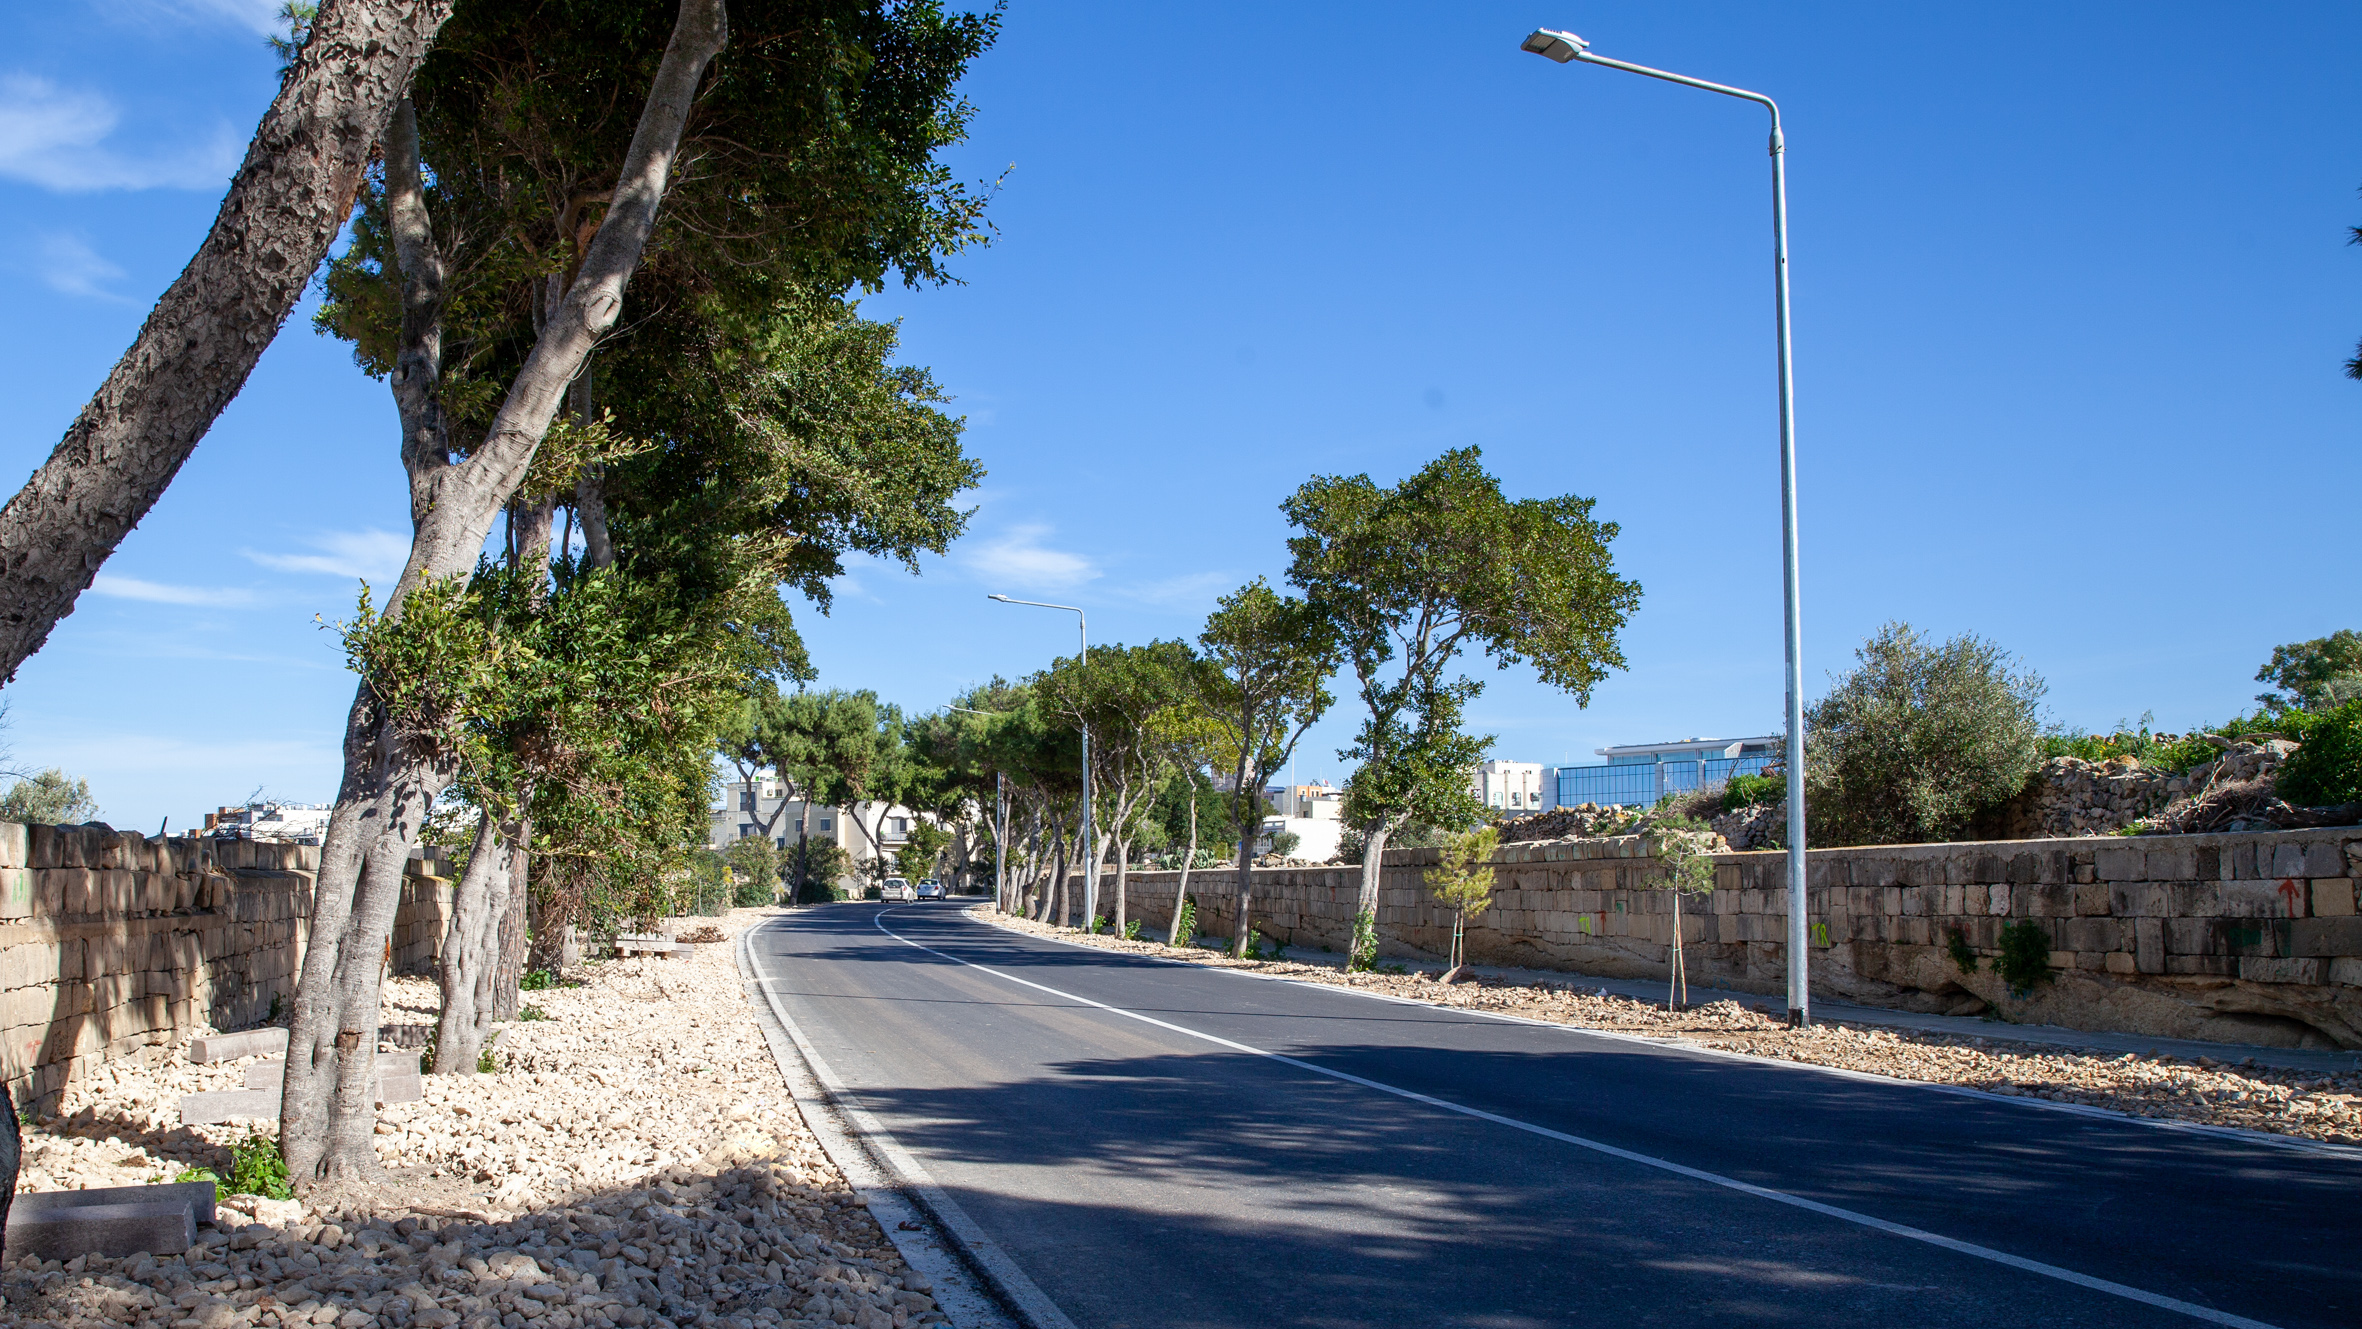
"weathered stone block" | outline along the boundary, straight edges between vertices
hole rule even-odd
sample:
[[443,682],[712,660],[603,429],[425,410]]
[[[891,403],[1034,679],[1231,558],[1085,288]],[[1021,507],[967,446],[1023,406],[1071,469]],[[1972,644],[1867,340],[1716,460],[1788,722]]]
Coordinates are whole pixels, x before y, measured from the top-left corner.
[[2076,885],[2073,889],[2073,913],[2078,916],[2106,915],[2112,911],[2111,885],[2104,883]]
[[2109,882],[2146,880],[2146,854],[2141,848],[2103,848],[2095,851],[2095,869],[2099,880]]
[[2286,950],[2289,955],[2300,957],[2331,957],[2362,956],[2362,917],[2343,916],[2339,917],[2296,919],[2287,924]]
[[2239,960],[2225,956],[2176,954],[2168,956],[2166,972],[2170,975],[2199,976],[2233,976],[2237,975]]
[[2304,896],[2296,889],[2283,889],[2283,882],[2267,879],[2251,879],[2218,884],[2217,908],[2213,911],[2217,916],[2240,918],[2291,917],[2292,911],[2303,912],[2297,902]]
[[0,822],[0,868],[24,868],[30,866],[30,846],[27,828],[21,824],[9,822]]
[[284,1028],[271,1027],[240,1032],[198,1036],[190,1041],[189,1058],[192,1062],[203,1063],[263,1055],[285,1056],[288,1031]]
[[2327,979],[2327,962],[2319,959],[2244,957],[2238,961],[2238,975],[2242,980],[2268,983],[2321,984]]
[[2065,948],[2077,951],[2102,952],[2126,949],[2123,921],[2110,918],[2079,917],[2062,920],[2055,930]]
[[2349,878],[2315,879],[2311,884],[2311,912],[2318,917],[2353,915],[2357,912],[2355,882]]
[[2330,982],[2338,984],[2362,987],[2362,958],[2340,958],[2330,961]]
[[2144,876],[2151,881],[2176,881],[2193,879],[2198,875],[2195,848],[2185,844],[2149,848],[2144,851]]
[[2165,920],[2156,918],[2140,918],[2133,920],[2134,954],[2137,972],[2147,974],[2160,974],[2166,972]]
[[[21,1255],[47,1259],[68,1259],[87,1254],[113,1258],[142,1253],[165,1255],[184,1253],[194,1240],[200,1206],[184,1195],[157,1192],[181,1192],[186,1186],[155,1186],[30,1193],[16,1196],[9,1209],[5,1245],[12,1257]],[[212,1218],[212,1183],[201,1183],[208,1194],[203,1206],[205,1219]]]
[[2140,972],[2135,955],[2126,952],[2116,951],[2105,954],[2105,970],[2110,973],[2122,975],[2130,975]]
[[2266,846],[2257,845],[2259,875],[2283,878],[2307,876],[2304,845],[2294,841],[2282,841],[2270,846],[2270,866],[2265,868],[2261,859]]
[[1988,886],[1988,904],[1987,913],[1992,916],[2006,916],[2011,912],[2012,894],[2016,887],[1996,884]]
[[2114,884],[2107,887],[2109,895],[2109,912],[2120,917],[2163,917],[2170,912],[2169,896],[2172,886],[2186,883],[2143,882]]

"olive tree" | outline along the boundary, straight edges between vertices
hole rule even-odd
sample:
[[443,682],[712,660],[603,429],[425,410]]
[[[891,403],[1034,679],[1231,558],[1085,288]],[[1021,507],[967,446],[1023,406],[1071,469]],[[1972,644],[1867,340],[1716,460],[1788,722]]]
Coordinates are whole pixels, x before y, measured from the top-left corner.
[[1970,633],[1937,644],[1903,622],[1889,622],[1856,650],[1857,664],[1805,711],[1806,791],[1813,840],[1830,845],[1932,842],[1957,838],[1978,813],[2017,796],[2041,761],[2040,705],[2047,685],[1996,644]]

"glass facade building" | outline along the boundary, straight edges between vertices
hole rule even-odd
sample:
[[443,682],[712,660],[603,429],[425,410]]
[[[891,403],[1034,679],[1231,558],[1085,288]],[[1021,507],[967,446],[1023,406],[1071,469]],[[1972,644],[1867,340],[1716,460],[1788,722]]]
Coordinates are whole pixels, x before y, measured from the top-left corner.
[[1598,749],[1609,760],[1605,764],[1559,767],[1556,772],[1556,805],[1563,807],[1585,803],[1651,806],[1667,794],[1681,793],[1725,783],[1734,776],[1760,774],[1777,764],[1775,737],[1734,740],[1691,739],[1680,742]]

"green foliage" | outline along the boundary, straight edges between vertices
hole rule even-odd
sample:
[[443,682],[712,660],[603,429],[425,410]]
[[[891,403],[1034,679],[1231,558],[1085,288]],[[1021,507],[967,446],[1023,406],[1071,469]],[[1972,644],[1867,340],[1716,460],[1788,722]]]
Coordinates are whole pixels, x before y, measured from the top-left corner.
[[1376,933],[1374,910],[1362,910],[1355,916],[1349,948],[1348,972],[1366,972],[1375,968],[1378,940]]
[[1856,652],[1859,663],[1805,712],[1807,803],[1813,841],[1826,845],[1919,843],[1957,839],[1978,813],[2016,796],[2041,760],[2041,732],[2037,717],[2045,685],[2000,648],[1971,634],[1935,646],[1903,622],[1887,623]]
[[1465,923],[1488,910],[1494,877],[1491,861],[1499,842],[1498,828],[1489,825],[1474,831],[1446,836],[1438,851],[1438,864],[1426,871],[1426,885],[1438,901],[1454,911],[1451,963],[1456,966],[1464,962],[1462,938]]
[[1169,941],[1170,946],[1185,947],[1191,945],[1197,933],[1197,912],[1194,900],[1183,900]]
[[546,991],[556,987],[557,983],[553,974],[547,970],[533,970],[525,973],[520,980],[519,985],[521,991]]
[[904,846],[896,852],[896,863],[900,873],[914,883],[924,878],[936,876],[941,856],[952,842],[953,836],[949,831],[932,821],[922,817],[914,819],[906,834]]
[[2256,680],[2273,684],[2279,691],[2258,695],[2257,700],[2272,710],[2330,711],[2362,698],[2362,634],[2346,628],[2319,639],[2276,646],[2269,661],[2257,672]]
[[253,1131],[244,1141],[231,1144],[231,1168],[225,1183],[232,1194],[250,1194],[273,1200],[286,1200],[294,1198],[286,1165],[277,1138]]
[[1274,961],[1282,958],[1282,948],[1258,930],[1250,927],[1239,951],[1241,958],[1259,961]]
[[2362,802],[2362,700],[2353,701],[2321,714],[2307,728],[2307,736],[2276,776],[2276,793],[2287,802],[2302,806],[2326,806]]
[[58,768],[49,768],[27,779],[20,779],[0,796],[0,820],[29,825],[59,825],[78,824],[94,820],[100,812],[91,798],[87,782],[70,776]]
[[1787,797],[1785,776],[1743,774],[1731,778],[1724,786],[1720,807],[1723,812],[1734,812],[1746,807],[1767,805],[1776,806],[1784,803]]
[[1221,599],[1199,639],[1207,666],[1190,677],[1190,704],[1211,730],[1206,739],[1220,767],[1229,770],[1229,791],[1222,797],[1230,806],[1232,827],[1242,833],[1255,825],[1271,773],[1283,766],[1304,731],[1324,713],[1333,698],[1323,685],[1340,658],[1333,627],[1322,613],[1303,600],[1280,596],[1261,578]]
[[1683,818],[1668,818],[1657,823],[1650,835],[1651,850],[1664,870],[1668,887],[1683,894],[1709,894],[1716,888],[1716,865],[1707,846],[1711,843],[1710,828],[1694,820]]
[[1266,838],[1270,841],[1269,853],[1284,858],[1292,855],[1301,843],[1301,835],[1292,831],[1282,830],[1270,833]]
[[733,903],[742,907],[769,905],[775,900],[784,864],[782,854],[768,838],[760,834],[740,838],[729,845],[723,855],[736,880],[732,895]]
[[175,1184],[185,1183],[212,1182],[219,1186],[223,1179],[215,1170],[203,1166],[184,1169],[170,1178],[171,1182]]
[[2013,994],[2021,998],[2028,996],[2037,985],[2050,979],[2052,972],[2049,963],[2051,939],[2047,928],[2033,919],[2022,919],[2003,928],[1999,936],[1999,953],[1993,962],[1993,969],[2007,984]]
[[806,840],[795,853],[800,854],[804,884],[797,897],[804,902],[822,902],[836,898],[835,885],[853,871],[851,855],[839,844],[831,840]]
[[1380,487],[1367,475],[1314,477],[1281,505],[1301,534],[1291,538],[1289,578],[1334,625],[1365,706],[1363,724],[1343,758],[1361,763],[1347,785],[1346,820],[1368,834],[1408,822],[1465,827],[1482,816],[1466,777],[1492,740],[1462,731],[1462,710],[1483,686],[1471,679],[1445,677],[1462,649],[1477,645],[1499,667],[1530,661],[1544,681],[1586,705],[1593,685],[1624,663],[1616,637],[1640,598],[1638,586],[1616,576],[1607,547],[1619,528],[1591,519],[1592,501],[1572,496],[1509,501],[1480,463],[1479,449],[1452,449],[1394,487]]
[[1139,940],[1142,929],[1142,921],[1138,919],[1128,920],[1123,930],[1122,935],[1125,940],[1134,941]]
[[477,1066],[478,1073],[489,1074],[498,1072],[500,1068],[493,1049],[486,1047],[480,1051]]
[[518,1017],[519,1021],[546,1021],[550,1019],[546,1012],[536,1005],[528,1003],[521,1006]]
[[1949,931],[1947,939],[1947,951],[1954,964],[1963,975],[1973,974],[1979,969],[1979,959],[1967,941],[1963,931],[1956,928]]
[[2108,734],[2081,734],[2053,727],[2042,738],[2041,755],[2044,760],[2065,755],[2096,763],[2128,758],[2149,769],[2180,772],[2213,759],[2218,751],[2199,734],[2176,735],[2156,733],[2151,730],[2152,716],[2145,713],[2138,722],[2122,721]]
[[1086,925],[1086,931],[1088,935],[1096,935],[1107,927],[1109,921],[1103,916],[1094,914],[1089,919]]

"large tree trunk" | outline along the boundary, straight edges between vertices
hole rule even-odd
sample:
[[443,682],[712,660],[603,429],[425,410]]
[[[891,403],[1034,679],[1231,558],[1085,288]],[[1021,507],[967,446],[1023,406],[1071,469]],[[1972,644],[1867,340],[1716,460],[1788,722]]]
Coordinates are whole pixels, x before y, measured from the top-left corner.
[[146,515],[221,411],[237,395],[344,224],[390,115],[451,9],[451,0],[329,0],[319,12],[195,256],[154,307],[134,341],[41,467],[0,512],[0,681],[11,679],[76,602],[125,535]]
[[508,862],[507,846],[491,811],[482,812],[466,868],[456,890],[439,968],[442,1007],[438,1022],[434,1072],[443,1075],[475,1074],[482,1049],[482,1033],[489,1023],[490,982],[500,911],[505,906]]
[[[656,218],[682,130],[704,70],[727,38],[723,0],[684,0],[603,220],[562,305],[543,327],[482,442],[462,461],[452,462],[434,392],[439,377],[442,263],[426,215],[413,118],[398,115],[385,154],[388,222],[403,280],[403,335],[392,383],[404,430],[403,459],[410,478],[414,539],[410,556],[383,612],[394,619],[407,595],[424,583],[462,574],[473,566],[494,521],[514,493],[558,408],[599,337],[611,327]],[[330,823],[315,889],[315,925],[296,1004],[282,1104],[282,1137],[291,1180],[302,1186],[329,1176],[372,1176],[380,1169],[370,1143],[375,1114],[368,1096],[381,969],[377,954],[390,930],[393,902],[376,894],[389,876],[395,892],[425,804],[413,805],[419,791],[448,783],[411,735],[375,742],[386,725],[364,680],[348,723],[346,781],[357,815],[347,817],[343,795]],[[359,805],[384,808],[368,851],[368,873],[355,880],[363,856],[350,840],[362,829]],[[323,918],[341,923],[339,944],[322,947]],[[356,1022],[366,1004],[370,1036],[363,1047]],[[333,1090],[324,1067],[337,1063]]]
[[1198,797],[1194,777],[1189,801],[1188,838],[1180,871],[1171,923],[1168,933],[1168,945],[1177,947],[1190,943],[1195,938],[1182,936],[1180,932],[1183,910],[1188,898],[1188,882],[1197,849]]
[[489,999],[485,1007],[486,1018],[493,1021],[514,1020],[521,1009],[521,982],[528,968],[530,943],[529,927],[530,853],[523,845],[530,842],[530,820],[520,825],[519,838],[511,841],[504,850],[509,859],[505,894],[498,917]]
[[1128,884],[1129,844],[1119,840],[1116,845],[1116,873],[1114,906],[1111,914],[1113,933],[1119,937],[1123,935],[1126,924],[1126,895]]

